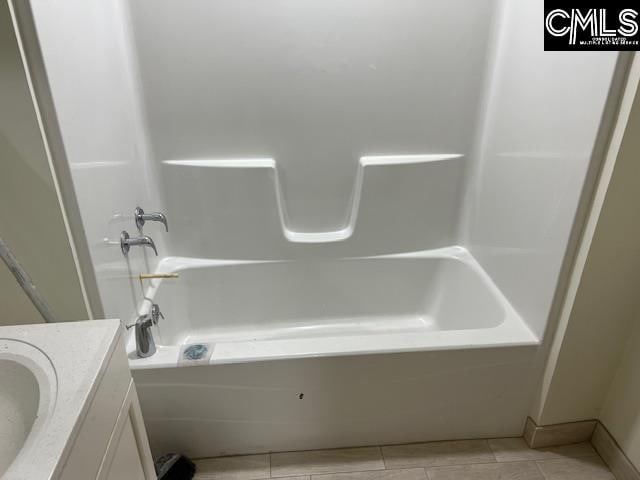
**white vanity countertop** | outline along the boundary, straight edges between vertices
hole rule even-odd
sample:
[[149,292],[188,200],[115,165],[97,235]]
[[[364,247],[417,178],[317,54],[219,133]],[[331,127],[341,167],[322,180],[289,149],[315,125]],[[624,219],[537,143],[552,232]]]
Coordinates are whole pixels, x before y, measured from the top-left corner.
[[120,320],[93,320],[89,321],[0,327],[0,348],[11,341],[23,342],[39,349],[50,361],[55,371],[55,378],[50,380],[56,385],[55,404],[48,417],[37,431],[32,431],[22,452],[2,478],[14,480],[50,479],[56,477],[64,464],[79,427],[96,392],[98,385],[121,334]]

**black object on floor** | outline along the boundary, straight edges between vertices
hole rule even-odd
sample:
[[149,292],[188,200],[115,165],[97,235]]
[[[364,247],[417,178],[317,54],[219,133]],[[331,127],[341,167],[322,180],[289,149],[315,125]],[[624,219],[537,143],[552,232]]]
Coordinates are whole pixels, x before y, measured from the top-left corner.
[[158,480],[191,480],[196,472],[196,468],[194,463],[190,459],[183,455],[170,453],[163,455],[156,460],[154,464]]

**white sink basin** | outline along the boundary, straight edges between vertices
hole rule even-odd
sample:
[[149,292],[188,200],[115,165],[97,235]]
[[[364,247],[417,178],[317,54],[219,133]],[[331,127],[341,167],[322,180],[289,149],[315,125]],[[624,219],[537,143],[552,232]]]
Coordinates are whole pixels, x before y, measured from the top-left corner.
[[33,448],[38,436],[55,404],[56,390],[56,373],[50,361],[37,347],[20,340],[0,338],[0,478],[22,456],[26,456]]
[[25,366],[12,360],[0,360],[0,433],[0,474],[4,473],[23,446],[37,417],[37,413],[40,396],[38,382],[34,374]]
[[95,321],[9,326],[0,327],[0,480],[56,480],[60,479],[78,432],[99,383],[100,378],[119,339],[120,323],[116,320]]

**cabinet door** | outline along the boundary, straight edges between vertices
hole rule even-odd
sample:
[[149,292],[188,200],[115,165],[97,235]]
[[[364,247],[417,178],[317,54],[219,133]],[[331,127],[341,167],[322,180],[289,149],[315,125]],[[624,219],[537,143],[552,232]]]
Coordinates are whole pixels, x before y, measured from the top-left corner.
[[104,374],[98,385],[94,396],[83,419],[63,467],[60,478],[64,480],[92,480],[98,477],[107,450],[115,429],[123,410],[123,402],[131,402],[130,393],[132,381],[126,355],[118,340],[118,346],[112,354],[106,365]]
[[97,478],[99,480],[155,480],[156,478],[153,462],[133,380],[131,380],[130,386],[114,429]]
[[106,480],[146,480],[145,474],[142,466],[142,462],[134,434],[131,419],[129,417],[125,422],[119,439],[115,448],[115,453],[109,470],[106,476]]

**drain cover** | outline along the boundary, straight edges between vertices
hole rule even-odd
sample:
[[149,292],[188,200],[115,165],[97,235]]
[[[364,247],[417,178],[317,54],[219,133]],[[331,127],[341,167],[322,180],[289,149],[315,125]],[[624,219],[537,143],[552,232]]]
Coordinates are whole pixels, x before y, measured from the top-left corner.
[[183,355],[187,359],[193,361],[202,359],[206,355],[208,351],[208,347],[203,344],[194,344],[185,348]]

